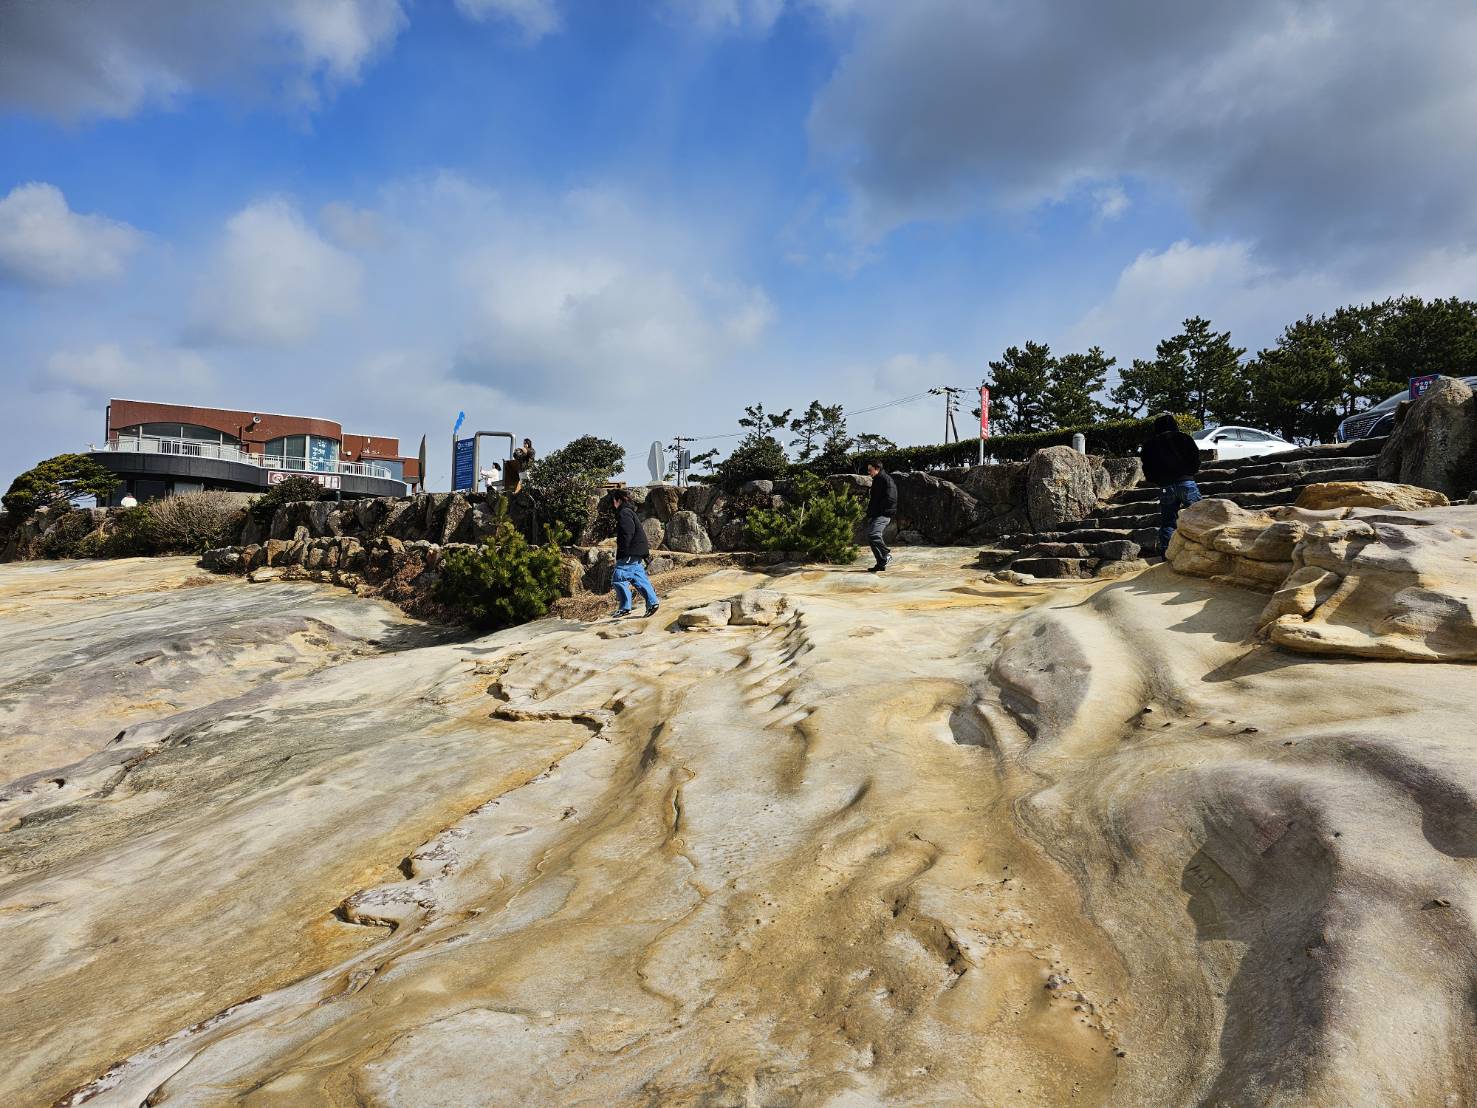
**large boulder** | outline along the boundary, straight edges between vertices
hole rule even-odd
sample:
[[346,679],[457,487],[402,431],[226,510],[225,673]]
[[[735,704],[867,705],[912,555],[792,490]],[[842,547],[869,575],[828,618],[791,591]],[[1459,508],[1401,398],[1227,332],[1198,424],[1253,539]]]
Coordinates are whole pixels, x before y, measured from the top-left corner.
[[642,526],[647,538],[650,549],[654,551],[660,549],[664,543],[666,529],[660,519],[652,517],[642,520]]
[[1037,451],[1028,464],[1026,479],[1026,498],[1028,514],[1033,528],[1038,531],[1058,531],[1091,515],[1098,500],[1091,461],[1068,446],[1054,446]]
[[1415,402],[1402,405],[1396,416],[1396,425],[1380,452],[1377,465],[1379,480],[1419,486],[1438,491],[1455,500],[1465,497],[1477,484],[1477,398],[1465,383],[1453,378],[1440,378]]
[[666,526],[664,534],[664,543],[668,549],[685,553],[710,553],[713,549],[713,543],[698,517],[694,512],[684,510],[676,512]]
[[667,523],[676,512],[681,510],[683,497],[682,490],[670,485],[648,486],[648,493],[645,505],[645,513],[664,524]]
[[772,624],[779,619],[785,603],[783,594],[774,590],[760,589],[751,589],[732,599],[730,623],[734,625],[747,626],[763,626]]
[[930,544],[943,545],[954,543],[972,530],[976,522],[978,507],[976,499],[958,486],[928,473],[910,472],[893,474],[898,493],[898,512],[892,522],[899,531],[911,530],[919,532]]
[[1364,507],[1409,511],[1449,505],[1448,497],[1439,492],[1413,485],[1374,481],[1334,481],[1307,485],[1300,493],[1296,502],[1297,507],[1313,510],[1337,508]]
[[714,485],[694,484],[682,491],[679,508],[691,511],[700,517],[705,517],[718,490]]
[[1093,465],[1093,473],[1095,490],[1099,500],[1106,500],[1119,491],[1136,487],[1144,480],[1141,460],[1135,457],[1100,457],[1092,456],[1088,459]]
[[718,600],[689,610],[681,614],[677,620],[678,626],[685,630],[709,630],[727,627],[732,613],[732,603],[728,600]]

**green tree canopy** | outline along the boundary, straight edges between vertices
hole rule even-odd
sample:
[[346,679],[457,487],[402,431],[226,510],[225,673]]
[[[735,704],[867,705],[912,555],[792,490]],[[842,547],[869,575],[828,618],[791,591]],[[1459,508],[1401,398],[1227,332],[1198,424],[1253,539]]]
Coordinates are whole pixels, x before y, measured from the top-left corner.
[[545,519],[553,521],[578,541],[590,523],[590,498],[601,486],[611,480],[624,466],[624,448],[608,440],[589,435],[578,438],[537,460],[526,475],[527,484],[541,504]]
[[85,454],[62,454],[41,462],[16,477],[0,501],[8,512],[17,518],[24,518],[40,509],[92,498],[102,504],[120,484],[119,479],[110,471]]
[[1242,403],[1243,384],[1240,359],[1246,351],[1231,344],[1229,332],[1214,333],[1209,321],[1199,316],[1185,320],[1181,333],[1158,343],[1154,360],[1135,359],[1129,368],[1121,372],[1119,385],[1112,391],[1112,400],[1128,415],[1138,416],[1166,412],[1192,414],[1203,423],[1235,416]]

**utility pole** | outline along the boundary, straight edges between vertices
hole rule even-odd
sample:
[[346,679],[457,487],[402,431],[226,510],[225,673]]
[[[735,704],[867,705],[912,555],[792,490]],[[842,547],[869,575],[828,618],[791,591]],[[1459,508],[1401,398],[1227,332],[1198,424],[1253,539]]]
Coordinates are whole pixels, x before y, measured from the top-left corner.
[[987,380],[982,380],[978,388],[980,400],[979,414],[980,418],[979,427],[979,451],[978,464],[984,465],[984,443],[989,434],[989,389]]
[[684,463],[684,446],[695,441],[694,437],[678,435],[674,437],[672,447],[676,456],[676,475],[678,488],[685,487],[686,483],[686,467]]
[[959,441],[957,426],[954,417],[958,407],[958,397],[963,393],[963,389],[951,386],[939,386],[929,389],[930,395],[943,395],[945,399],[945,443]]

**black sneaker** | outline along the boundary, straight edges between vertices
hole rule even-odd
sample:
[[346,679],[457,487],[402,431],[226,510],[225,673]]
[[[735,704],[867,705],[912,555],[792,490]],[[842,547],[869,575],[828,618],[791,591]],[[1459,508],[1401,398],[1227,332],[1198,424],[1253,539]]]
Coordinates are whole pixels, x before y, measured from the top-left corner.
[[876,573],[884,571],[886,568],[886,563],[878,563],[873,566],[868,568],[867,572],[872,573]]
[[660,605],[649,605],[645,608],[644,617],[648,618],[654,615],[659,611]]
[[624,610],[619,610],[610,618],[615,619],[620,619],[632,614],[632,609],[622,609]]

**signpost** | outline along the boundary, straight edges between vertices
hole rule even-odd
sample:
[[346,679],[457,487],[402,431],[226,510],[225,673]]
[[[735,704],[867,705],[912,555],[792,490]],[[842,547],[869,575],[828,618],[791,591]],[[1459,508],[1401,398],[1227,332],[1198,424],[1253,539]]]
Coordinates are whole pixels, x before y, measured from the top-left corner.
[[1414,401],[1424,394],[1441,375],[1437,374],[1429,374],[1409,378],[1409,398]]
[[987,385],[983,382],[979,387],[980,402],[979,465],[984,465],[984,447],[985,439],[989,437],[989,401],[990,393]]
[[476,461],[476,437],[454,440],[453,463],[453,476],[452,491],[475,491],[477,470]]

